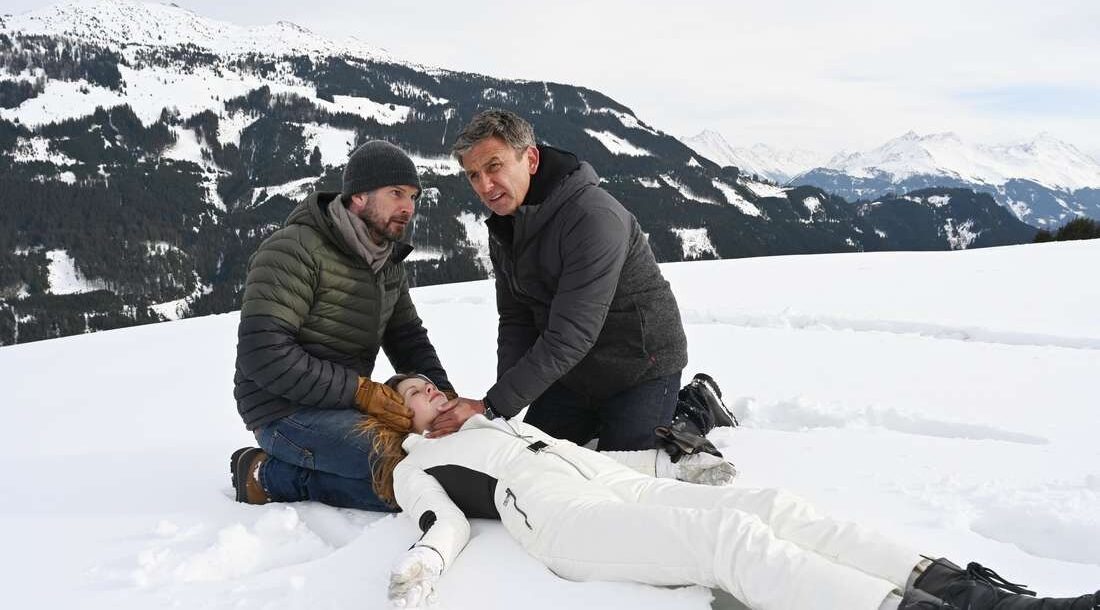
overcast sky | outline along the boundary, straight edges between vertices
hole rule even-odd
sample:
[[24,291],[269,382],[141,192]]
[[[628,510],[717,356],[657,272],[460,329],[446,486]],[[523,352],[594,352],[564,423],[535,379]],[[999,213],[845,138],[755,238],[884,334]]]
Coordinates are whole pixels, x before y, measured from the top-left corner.
[[[761,142],[784,148],[799,147],[828,153],[872,147],[909,130],[925,133],[954,131],[966,139],[990,144],[1024,140],[1046,130],[1100,159],[1100,2],[1093,0],[928,0],[905,2],[878,0],[761,0],[742,2],[701,0],[563,1],[558,2],[317,0],[176,0],[176,4],[209,18],[252,26],[286,19],[321,34],[339,37],[353,35],[400,58],[425,64],[503,77],[562,82],[597,89],[633,109],[642,120],[676,136],[692,135],[706,128],[718,131],[735,146]],[[17,13],[52,4],[46,0],[0,0],[0,13]]]

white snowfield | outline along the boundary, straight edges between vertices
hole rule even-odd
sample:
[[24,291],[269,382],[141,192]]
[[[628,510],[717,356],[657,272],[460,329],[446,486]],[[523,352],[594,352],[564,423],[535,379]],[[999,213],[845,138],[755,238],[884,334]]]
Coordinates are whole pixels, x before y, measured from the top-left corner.
[[[1100,264],[1100,241],[1031,245],[961,252],[846,254],[666,264],[686,322],[691,360],[686,372],[707,371],[717,378],[743,427],[711,434],[742,473],[737,485],[784,487],[810,499],[823,511],[878,528],[926,553],[982,562],[1047,594],[1076,594],[1100,589],[1100,446],[1097,442],[1100,361],[1100,285],[1090,279]],[[306,503],[250,506],[234,503],[227,469],[229,453],[254,441],[241,425],[231,396],[237,313],[0,348],[7,435],[0,448],[8,468],[0,494],[0,565],[7,608],[143,609],[156,608],[383,608],[388,567],[420,534],[408,519]],[[561,580],[523,553],[496,522],[474,521],[471,543],[439,585],[440,609],[709,608],[713,592],[700,587],[669,589],[626,583],[580,583]],[[495,307],[490,281],[416,289],[413,297],[458,390],[479,397],[494,378]]]

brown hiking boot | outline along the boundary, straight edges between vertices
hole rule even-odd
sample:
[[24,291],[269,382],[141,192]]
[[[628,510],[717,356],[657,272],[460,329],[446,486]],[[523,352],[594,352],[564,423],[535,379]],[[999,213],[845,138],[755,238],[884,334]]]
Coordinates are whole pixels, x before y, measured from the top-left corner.
[[236,493],[236,500],[239,502],[258,505],[270,502],[270,498],[260,483],[259,471],[268,456],[262,449],[253,447],[246,447],[237,450],[231,455],[230,468],[232,483]]

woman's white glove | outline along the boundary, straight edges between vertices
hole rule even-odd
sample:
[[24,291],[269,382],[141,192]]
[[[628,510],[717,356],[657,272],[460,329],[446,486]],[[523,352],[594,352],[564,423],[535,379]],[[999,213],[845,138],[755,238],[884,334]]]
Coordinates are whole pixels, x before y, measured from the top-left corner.
[[441,556],[435,549],[423,546],[415,546],[407,552],[396,562],[391,570],[388,597],[392,605],[399,608],[415,608],[427,603],[433,603],[436,597],[434,589],[443,569],[443,561]]
[[737,469],[725,459],[703,452],[682,457],[675,465],[675,478],[682,481],[705,485],[720,486],[731,484],[737,475]]

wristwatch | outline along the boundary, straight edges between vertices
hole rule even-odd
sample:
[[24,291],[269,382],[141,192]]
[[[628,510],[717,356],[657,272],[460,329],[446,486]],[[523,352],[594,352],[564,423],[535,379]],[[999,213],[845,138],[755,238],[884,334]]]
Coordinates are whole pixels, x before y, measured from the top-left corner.
[[486,418],[491,420],[497,418],[498,416],[492,408],[488,397],[482,398],[482,403],[485,410],[483,414]]

